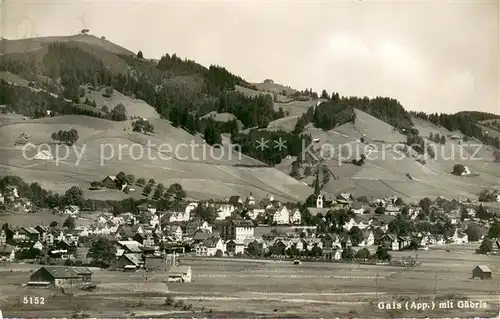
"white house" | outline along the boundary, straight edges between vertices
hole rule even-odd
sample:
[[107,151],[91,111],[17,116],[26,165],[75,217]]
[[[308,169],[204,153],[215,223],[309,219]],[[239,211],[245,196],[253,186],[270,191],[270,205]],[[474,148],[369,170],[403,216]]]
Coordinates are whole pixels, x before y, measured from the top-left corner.
[[296,225],[301,223],[301,213],[299,209],[297,208],[290,213],[290,223],[292,224],[296,224]]
[[223,204],[216,204],[215,206],[217,215],[216,219],[219,220],[223,220],[231,216],[231,215],[236,209],[236,207],[234,205],[225,203]]
[[195,209],[198,205],[198,203],[194,202],[192,202],[179,211],[175,212],[172,212],[172,214],[170,217],[169,221],[172,222],[184,222],[189,221],[191,216],[190,215],[191,211]]
[[49,150],[39,150],[37,154],[33,157],[33,159],[42,160],[53,160],[53,157]]
[[289,224],[290,220],[290,213],[286,206],[280,206],[273,215],[273,222],[279,224],[277,225],[282,225]]
[[69,205],[67,206],[66,206],[63,212],[63,214],[73,216],[77,215],[79,212],[79,206],[73,205]]
[[359,246],[370,246],[374,245],[375,241],[375,237],[373,232],[371,231],[363,231],[363,239]]
[[196,255],[199,256],[214,256],[219,249],[223,254],[226,250],[226,246],[221,238],[209,238],[204,241],[196,246]]

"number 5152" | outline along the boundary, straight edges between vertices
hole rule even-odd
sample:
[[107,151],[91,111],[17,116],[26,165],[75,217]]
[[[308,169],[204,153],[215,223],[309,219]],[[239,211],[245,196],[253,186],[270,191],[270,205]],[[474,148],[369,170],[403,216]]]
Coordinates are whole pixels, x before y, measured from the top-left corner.
[[44,305],[46,301],[45,298],[46,297],[30,296],[24,296],[22,300],[22,303],[26,305]]

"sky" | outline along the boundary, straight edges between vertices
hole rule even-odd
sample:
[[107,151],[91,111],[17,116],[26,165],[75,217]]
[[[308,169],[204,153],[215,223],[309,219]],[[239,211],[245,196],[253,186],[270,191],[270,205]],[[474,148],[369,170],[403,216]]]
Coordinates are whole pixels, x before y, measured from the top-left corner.
[[158,58],[166,53],[172,53],[195,60],[204,65],[219,64],[250,82],[261,82],[266,78],[299,89],[311,88],[319,93],[323,89],[345,96],[388,96],[398,99],[406,109],[429,112],[452,113],[463,110],[473,110],[500,113],[500,34],[499,30],[500,0],[432,0],[410,1],[401,0],[289,1],[266,0],[224,1],[112,0],[104,1],[82,0],[2,0],[0,34],[6,39],[75,34],[85,27],[93,35],[106,38],[135,52],[141,50],[147,58]]

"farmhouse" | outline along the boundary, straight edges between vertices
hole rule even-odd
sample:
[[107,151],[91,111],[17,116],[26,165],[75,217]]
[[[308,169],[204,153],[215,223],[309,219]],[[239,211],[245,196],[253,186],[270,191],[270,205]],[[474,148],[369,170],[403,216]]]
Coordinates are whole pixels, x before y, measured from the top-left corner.
[[104,187],[108,188],[113,189],[117,188],[116,183],[116,176],[106,176],[101,182],[103,186]]
[[90,282],[92,273],[89,269],[82,267],[51,266],[43,266],[30,276],[30,283],[43,283],[47,285],[53,285],[56,287],[64,287],[69,286],[75,284],[79,284],[83,282]]
[[492,272],[487,265],[477,265],[472,271],[472,279],[478,278],[483,279],[491,279],[492,277]]
[[42,160],[53,160],[53,157],[49,150],[40,150],[34,157],[33,159]]

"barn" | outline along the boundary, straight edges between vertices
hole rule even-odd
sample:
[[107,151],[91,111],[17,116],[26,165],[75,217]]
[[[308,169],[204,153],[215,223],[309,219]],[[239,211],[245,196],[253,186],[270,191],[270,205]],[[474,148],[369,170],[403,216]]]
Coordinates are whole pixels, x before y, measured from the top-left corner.
[[31,275],[29,284],[39,284],[52,285],[56,287],[65,287],[77,284],[84,282],[90,282],[92,273],[88,268],[80,267],[54,266],[43,266]]
[[491,279],[492,277],[492,272],[487,265],[477,265],[472,271],[472,279],[478,278],[483,279]]
[[106,176],[106,178],[101,181],[101,182],[104,188],[105,187],[110,189],[114,189],[117,188],[116,183],[116,176]]

